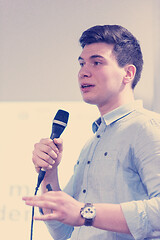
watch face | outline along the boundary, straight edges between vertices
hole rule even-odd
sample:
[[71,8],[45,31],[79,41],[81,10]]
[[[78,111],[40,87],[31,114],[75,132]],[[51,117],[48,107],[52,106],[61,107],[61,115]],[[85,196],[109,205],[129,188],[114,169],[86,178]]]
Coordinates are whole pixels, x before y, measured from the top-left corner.
[[83,217],[89,219],[93,219],[95,217],[96,213],[96,211],[94,207],[92,206],[88,206],[84,207],[83,211],[81,213]]

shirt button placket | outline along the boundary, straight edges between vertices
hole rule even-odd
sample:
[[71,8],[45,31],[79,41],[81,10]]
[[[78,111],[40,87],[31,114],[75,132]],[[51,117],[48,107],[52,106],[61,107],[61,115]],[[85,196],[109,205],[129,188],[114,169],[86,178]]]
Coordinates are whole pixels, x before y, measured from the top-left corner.
[[83,189],[83,193],[86,193],[86,189]]
[[[84,194],[88,191],[84,188],[82,191]],[[91,162],[89,159],[87,162],[87,164],[88,166]]]
[[108,154],[108,152],[106,152],[105,151],[104,156],[107,156]]
[[[91,163],[93,155],[93,151],[92,150],[88,156],[88,159],[91,159],[87,161],[86,164],[87,165],[85,171],[86,178],[84,179],[87,180],[88,179],[88,175],[89,167],[91,166],[89,166]],[[88,191],[87,188],[87,181],[86,182],[85,180],[83,185],[82,192],[85,200],[87,192]],[[96,137],[97,137],[97,141],[94,142],[94,146],[92,146],[92,149],[95,149],[96,146],[99,141],[100,137],[101,137],[99,133]]]

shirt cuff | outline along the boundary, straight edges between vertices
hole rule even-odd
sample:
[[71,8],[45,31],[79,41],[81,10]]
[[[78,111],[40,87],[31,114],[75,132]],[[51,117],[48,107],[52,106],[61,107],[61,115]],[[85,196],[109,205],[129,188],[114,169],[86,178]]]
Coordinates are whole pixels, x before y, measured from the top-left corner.
[[139,240],[144,239],[152,232],[151,224],[149,222],[145,208],[145,205],[143,201],[134,201],[130,202],[122,203],[120,204],[125,218],[129,229],[131,233],[135,240]]

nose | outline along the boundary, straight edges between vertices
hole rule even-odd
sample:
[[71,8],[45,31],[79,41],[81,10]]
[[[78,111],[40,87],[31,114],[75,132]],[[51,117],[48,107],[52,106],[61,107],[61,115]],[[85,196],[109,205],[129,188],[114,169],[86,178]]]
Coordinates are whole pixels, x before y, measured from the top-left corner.
[[92,76],[90,75],[92,75],[90,70],[87,68],[89,67],[83,66],[80,70],[78,74],[78,77],[82,79],[84,78],[88,78]]

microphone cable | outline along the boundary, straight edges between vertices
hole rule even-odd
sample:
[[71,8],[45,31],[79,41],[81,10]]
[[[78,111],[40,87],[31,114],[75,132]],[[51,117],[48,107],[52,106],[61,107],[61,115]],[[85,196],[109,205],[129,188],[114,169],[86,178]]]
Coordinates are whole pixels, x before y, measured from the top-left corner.
[[[39,175],[38,176],[37,187],[36,185],[34,196],[36,196],[39,189],[40,185],[43,180],[45,175],[45,171],[40,171]],[[35,208],[33,205],[32,207],[31,222],[31,227],[30,236],[30,240],[33,240],[33,232],[34,218],[34,212]]]

